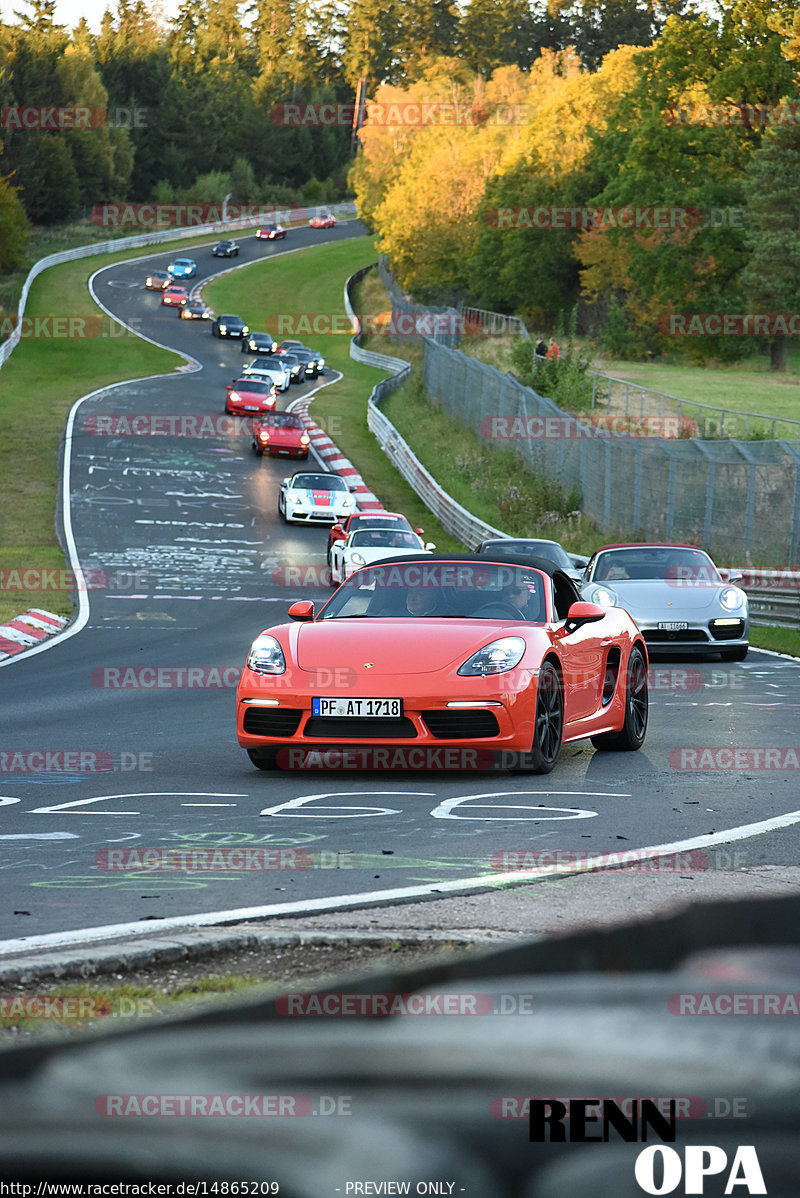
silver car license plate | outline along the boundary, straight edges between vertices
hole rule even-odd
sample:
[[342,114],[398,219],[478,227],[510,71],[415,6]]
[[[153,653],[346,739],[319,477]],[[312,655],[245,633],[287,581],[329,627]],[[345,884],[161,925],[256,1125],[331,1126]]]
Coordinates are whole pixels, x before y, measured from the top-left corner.
[[663,621],[658,623],[658,629],[668,631],[684,631],[688,629],[688,622],[672,621]]

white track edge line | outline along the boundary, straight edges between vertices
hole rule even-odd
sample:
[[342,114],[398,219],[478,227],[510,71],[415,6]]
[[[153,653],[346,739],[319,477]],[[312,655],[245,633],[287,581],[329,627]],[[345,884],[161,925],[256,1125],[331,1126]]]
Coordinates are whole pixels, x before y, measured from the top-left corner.
[[[144,928],[140,922],[103,926],[69,932],[45,934],[0,942],[0,958],[34,948],[66,948],[111,940],[120,937],[136,938],[157,936],[224,924],[262,920],[281,915],[310,915],[344,909],[474,890],[490,890],[520,883],[543,882],[555,876],[575,876],[585,873],[604,872],[610,868],[601,863],[614,856],[614,870],[620,869],[619,854],[596,854],[600,864],[592,866],[590,858],[583,866],[568,865],[554,869],[510,871],[494,877],[486,876],[433,883],[423,886],[398,888],[262,906],[203,913],[197,915],[149,921]],[[752,824],[641,849],[626,849],[625,854],[635,854],[641,860],[742,840],[800,823],[800,809]]]

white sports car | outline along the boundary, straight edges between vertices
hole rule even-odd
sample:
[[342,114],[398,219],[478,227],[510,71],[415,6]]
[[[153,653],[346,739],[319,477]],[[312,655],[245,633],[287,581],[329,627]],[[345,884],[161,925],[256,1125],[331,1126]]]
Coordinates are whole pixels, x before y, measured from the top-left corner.
[[719,653],[723,660],[743,661],[748,651],[749,620],[747,596],[740,587],[733,585],[742,575],[732,574],[728,583],[722,578],[710,557],[696,546],[660,544],[605,545],[594,553],[587,567],[581,591],[583,599],[606,607],[617,606],[626,610],[642,631],[648,650],[686,655]]
[[242,376],[252,376],[270,381],[281,391],[287,390],[290,384],[291,378],[289,370],[280,358],[276,357],[257,357],[245,366],[241,372]]
[[345,520],[354,512],[358,510],[355,496],[350,491],[344,479],[339,474],[299,472],[290,477],[284,478],[280,486],[278,501],[278,512],[288,523],[334,523]]
[[347,579],[357,570],[387,557],[417,556],[421,553],[429,553],[436,547],[432,542],[424,543],[415,532],[387,527],[379,528],[356,528],[343,540],[334,541],[330,551],[332,585],[337,586]]

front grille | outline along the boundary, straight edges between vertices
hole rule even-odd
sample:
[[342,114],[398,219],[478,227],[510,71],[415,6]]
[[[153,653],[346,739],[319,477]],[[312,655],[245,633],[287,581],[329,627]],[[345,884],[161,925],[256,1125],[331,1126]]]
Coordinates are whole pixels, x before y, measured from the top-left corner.
[[278,708],[268,708],[257,706],[248,706],[244,718],[244,731],[251,734],[275,737],[287,737],[295,734],[299,725],[302,714],[302,709]]
[[492,711],[483,709],[450,709],[448,710],[422,711],[421,715],[431,734],[438,739],[468,739],[488,737],[495,737],[500,733],[497,719]]
[[740,639],[744,634],[744,621],[740,620],[735,624],[715,628],[710,624],[709,626],[712,638],[719,641]]
[[303,735],[309,737],[327,737],[365,739],[393,739],[397,738],[412,739],[417,737],[417,731],[412,721],[406,717],[395,719],[386,718],[366,719],[358,717],[310,717],[303,731]]
[[657,629],[642,630],[646,644],[661,644],[675,642],[683,643],[692,642],[707,643],[709,638],[702,630],[694,629],[689,629],[681,631],[672,631]]

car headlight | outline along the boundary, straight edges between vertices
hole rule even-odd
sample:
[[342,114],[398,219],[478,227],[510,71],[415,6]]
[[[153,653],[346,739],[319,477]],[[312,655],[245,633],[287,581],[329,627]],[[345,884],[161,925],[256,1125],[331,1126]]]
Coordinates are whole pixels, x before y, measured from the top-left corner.
[[356,503],[356,498],[351,494],[347,494],[349,495],[344,496],[342,502],[342,506],[348,508],[355,507]]
[[460,676],[481,676],[506,672],[517,666],[525,651],[525,642],[521,637],[511,636],[498,639],[476,652],[461,665],[457,671]]
[[220,333],[226,333],[227,331],[227,327],[225,324],[221,324],[220,323],[219,328]]
[[597,587],[592,594],[591,601],[605,607],[617,606],[617,598],[614,592],[608,588],[604,587]]
[[291,500],[295,505],[305,505],[310,502],[307,495],[303,492],[296,493],[292,493]]
[[242,336],[247,336],[249,332],[249,327],[245,325],[242,329]]
[[256,638],[252,645],[247,658],[247,666],[252,672],[275,675],[284,673],[286,668],[285,659],[280,644],[273,636],[263,633]]
[[728,587],[722,590],[719,597],[721,605],[727,610],[733,610],[743,605],[744,597],[742,593],[736,589]]
[[361,566],[365,565],[365,560],[361,554],[356,551],[351,551],[350,556],[350,560],[352,564],[356,565]]
[[317,359],[317,364],[320,369],[322,369],[325,365],[325,359],[321,357]]
[[301,435],[299,439],[301,445],[306,446],[310,444],[310,438],[308,434],[304,432]]
[[264,442],[269,442],[269,432],[265,429],[260,429],[258,435],[259,439]]
[[229,394],[229,401],[239,402],[241,401],[241,397],[238,392],[232,390]]

